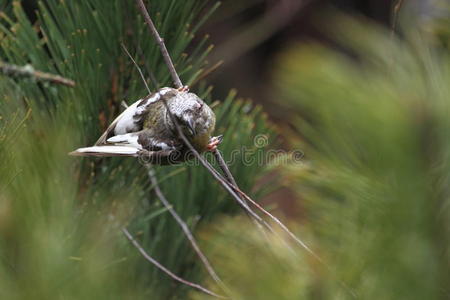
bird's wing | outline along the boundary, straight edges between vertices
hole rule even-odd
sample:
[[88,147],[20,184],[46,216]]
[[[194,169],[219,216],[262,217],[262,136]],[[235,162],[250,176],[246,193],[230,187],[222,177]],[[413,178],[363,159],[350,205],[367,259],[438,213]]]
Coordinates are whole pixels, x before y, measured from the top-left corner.
[[137,132],[142,130],[143,120],[145,116],[150,105],[160,100],[163,95],[168,92],[174,89],[171,88],[162,88],[148,97],[139,100],[134,103],[127,108],[112,122],[104,133],[100,137],[95,144],[96,146],[108,144],[108,139],[116,135],[123,135],[129,133]]
[[134,147],[124,146],[114,146],[103,145],[99,146],[96,146],[81,148],[69,153],[69,155],[78,156],[94,156],[101,157],[122,156],[131,156],[135,157],[139,155],[139,149]]
[[98,156],[102,157],[113,156],[138,156],[139,152],[143,149],[138,140],[139,136],[139,132],[135,133],[130,133],[121,135],[113,136],[109,138],[101,144],[97,144],[92,147],[88,147],[80,148],[70,153],[70,155],[81,156]]
[[70,153],[71,155],[80,156],[100,156],[104,157],[111,156],[137,156],[142,152],[155,154],[154,153],[163,151],[166,152],[180,150],[181,145],[171,140],[163,140],[155,138],[148,130],[142,130],[142,131],[113,136],[107,139],[104,144],[91,147],[80,148]]

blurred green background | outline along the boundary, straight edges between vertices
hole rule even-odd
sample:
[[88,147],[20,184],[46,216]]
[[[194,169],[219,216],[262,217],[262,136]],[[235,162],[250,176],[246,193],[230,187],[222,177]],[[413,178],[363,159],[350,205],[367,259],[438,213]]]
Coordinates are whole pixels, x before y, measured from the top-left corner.
[[[170,76],[156,47],[133,1],[68,0],[14,1],[0,0],[0,60],[22,66],[30,63],[34,68],[74,79],[76,88],[0,75],[0,299],[200,299],[210,298],[174,281],[148,263],[119,231],[124,225],[153,257],[178,275],[234,299],[449,299],[450,261],[449,161],[450,109],[449,7],[445,1],[404,1],[396,14],[394,7],[400,3],[366,1],[366,6],[350,1],[312,1],[306,6],[297,1],[244,1],[240,6],[225,0],[221,7],[214,1],[145,1],[156,25],[165,40],[183,82],[214,107],[218,120],[217,133],[226,136],[221,148],[226,159],[239,153],[230,168],[241,188],[283,219],[320,259],[316,259],[279,232],[278,236],[262,235],[204,169],[190,164],[156,168],[163,192],[194,233],[204,251],[226,285],[225,291],[212,282],[175,221],[155,197],[144,168],[137,160],[121,158],[82,159],[66,156],[72,149],[93,143],[121,109],[121,101],[131,103],[147,94],[136,69],[120,47],[123,42],[140,65],[151,89],[171,85]],[[267,164],[245,163],[247,156],[267,155],[273,150],[284,150],[285,159]],[[263,134],[270,142],[262,148],[253,139]],[[301,161],[291,160],[289,154],[294,150],[305,154]],[[226,64],[211,73],[211,67],[223,58]]]

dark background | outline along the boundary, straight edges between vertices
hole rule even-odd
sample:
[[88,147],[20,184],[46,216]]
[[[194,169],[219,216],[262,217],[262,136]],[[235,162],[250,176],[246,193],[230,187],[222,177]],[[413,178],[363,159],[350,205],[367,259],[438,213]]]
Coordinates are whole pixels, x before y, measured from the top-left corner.
[[[330,47],[338,48],[331,40],[320,31],[320,27],[326,27],[327,18],[326,12],[338,12],[368,19],[382,26],[390,27],[391,8],[398,0],[313,0],[309,1],[289,0],[249,0],[243,1],[225,0],[215,15],[203,28],[203,34],[209,34],[215,48],[210,58],[212,64],[220,60],[225,62],[209,77],[209,82],[213,84],[218,98],[226,94],[230,88],[237,88],[240,97],[249,98],[269,108],[269,113],[274,120],[280,119],[271,108],[271,101],[276,101],[273,91],[270,85],[272,65],[278,54],[287,46],[292,43],[314,40]],[[237,36],[257,22],[266,16],[270,17],[275,24],[268,24],[269,31],[263,26],[255,26],[255,32],[264,36],[258,42],[247,50],[244,45],[246,39],[241,39]]]

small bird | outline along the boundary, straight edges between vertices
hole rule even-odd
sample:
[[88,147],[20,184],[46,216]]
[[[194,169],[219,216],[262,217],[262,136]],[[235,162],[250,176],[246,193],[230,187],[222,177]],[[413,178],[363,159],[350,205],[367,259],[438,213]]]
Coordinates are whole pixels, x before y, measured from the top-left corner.
[[126,156],[139,157],[148,163],[165,165],[179,163],[192,158],[192,153],[179,136],[175,122],[178,124],[184,135],[195,149],[200,153],[209,150],[214,150],[221,141],[221,137],[210,137],[215,127],[215,115],[211,108],[195,94],[189,92],[187,87],[177,89],[165,87],[144,98],[137,101],[127,108],[115,119],[92,147],[80,148],[70,153],[70,155],[83,156],[98,156],[102,157],[115,156]]

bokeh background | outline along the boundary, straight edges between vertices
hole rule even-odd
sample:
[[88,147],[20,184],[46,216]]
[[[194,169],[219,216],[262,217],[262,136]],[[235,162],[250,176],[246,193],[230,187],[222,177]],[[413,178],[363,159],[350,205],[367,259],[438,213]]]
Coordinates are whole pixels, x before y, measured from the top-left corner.
[[[131,103],[146,94],[138,72],[121,48],[124,43],[142,69],[151,89],[171,85],[170,75],[133,1],[69,0],[21,1],[0,0],[0,62],[33,68],[74,79],[76,86],[71,88],[9,74],[0,77],[0,299],[207,299],[211,297],[174,281],[145,260],[120,232],[125,226],[146,251],[174,273],[232,299],[444,299],[450,298],[450,207],[449,203],[450,99],[450,10],[448,0],[363,1],[325,0],[234,1],[150,0],[145,2],[173,58],[182,81],[212,106],[217,116],[217,133],[226,136],[220,148],[226,159],[239,152],[230,168],[241,188],[281,219],[309,249],[300,246],[274,224],[275,233],[262,233],[202,167],[188,164],[155,168],[162,191],[192,231],[224,284],[217,284],[209,276],[178,225],[156,197],[145,168],[137,161],[125,158],[81,159],[67,156],[68,151],[93,143],[122,108],[121,102]],[[284,154],[260,164],[247,162],[280,150]],[[301,160],[295,160],[290,154],[294,150],[302,152]],[[264,137],[263,148],[254,139]]]

